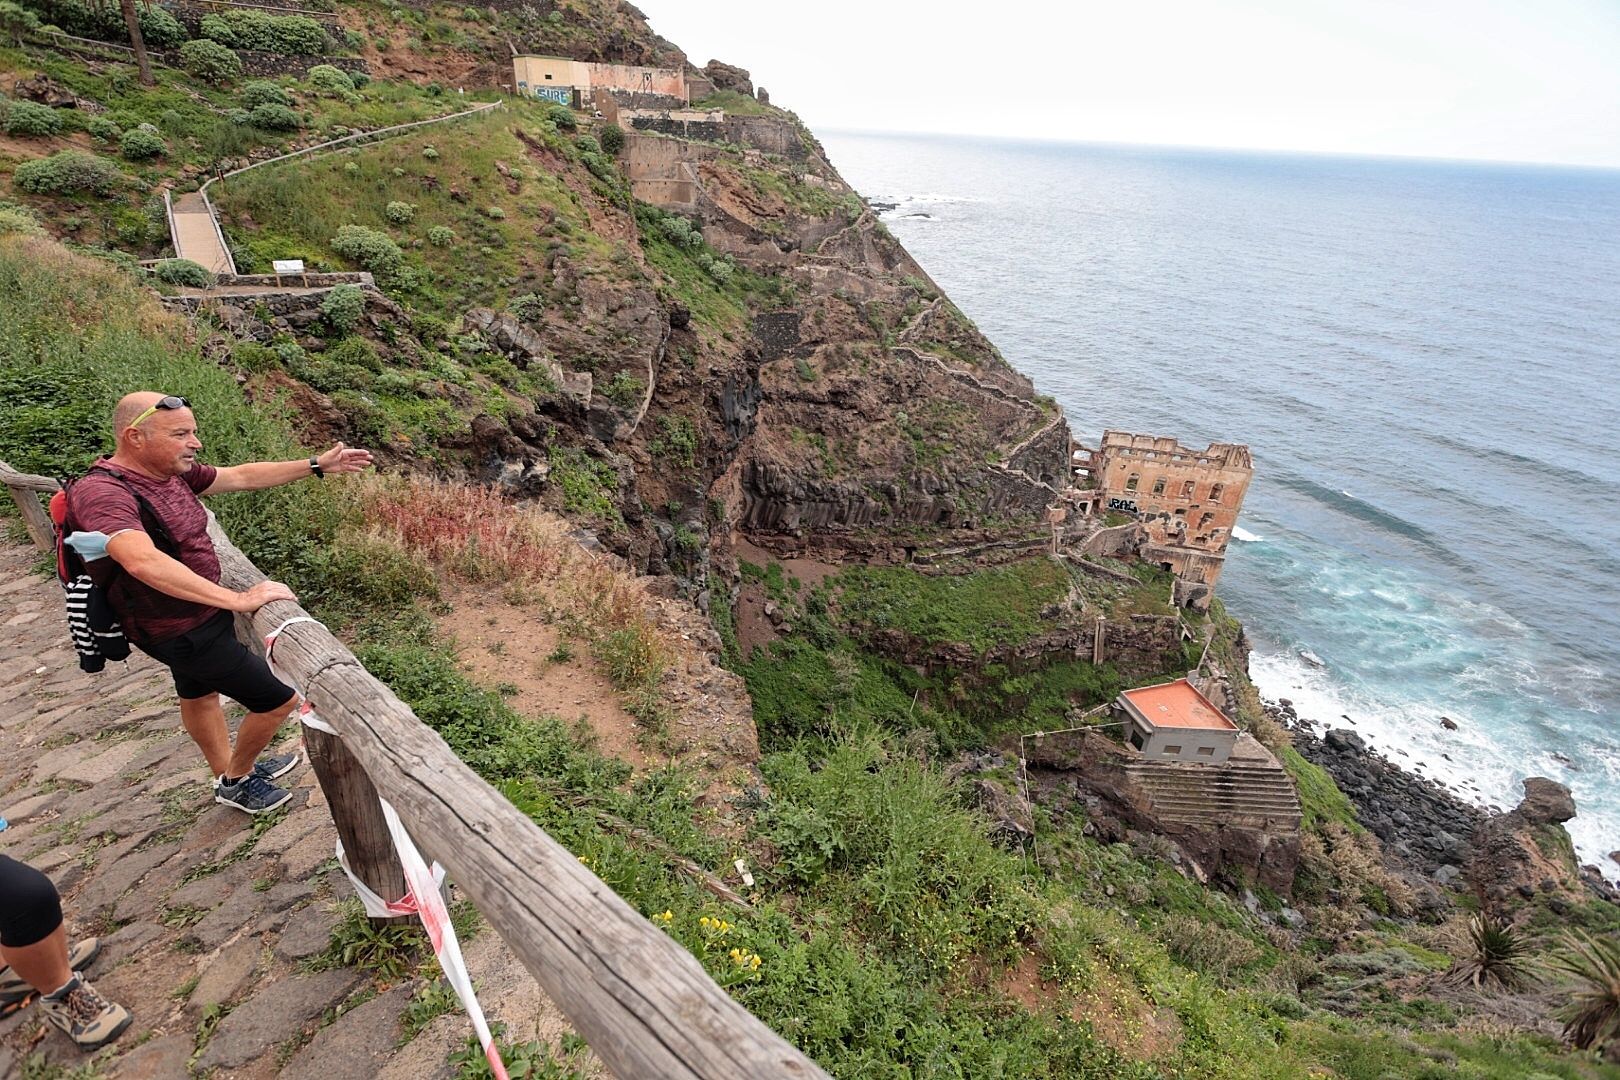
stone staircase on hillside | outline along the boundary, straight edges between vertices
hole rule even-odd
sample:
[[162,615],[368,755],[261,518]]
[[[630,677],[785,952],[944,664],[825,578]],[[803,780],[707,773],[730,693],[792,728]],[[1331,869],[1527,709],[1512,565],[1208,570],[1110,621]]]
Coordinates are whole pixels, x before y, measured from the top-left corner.
[[1236,825],[1250,827],[1297,828],[1303,819],[1300,804],[1291,780],[1281,766],[1232,762],[1220,765],[1188,764],[1159,761],[1143,761],[1126,766],[1127,777],[1147,797],[1153,812],[1161,821],[1200,825]]

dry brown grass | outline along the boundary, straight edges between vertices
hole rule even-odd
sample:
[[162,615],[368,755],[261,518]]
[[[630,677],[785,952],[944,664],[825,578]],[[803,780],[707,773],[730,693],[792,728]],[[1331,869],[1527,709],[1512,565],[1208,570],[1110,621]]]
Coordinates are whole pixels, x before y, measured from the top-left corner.
[[362,516],[377,537],[426,558],[452,575],[473,583],[501,585],[510,601],[548,607],[589,643],[621,691],[647,691],[659,681],[672,656],[671,644],[652,615],[653,600],[634,577],[605,558],[586,551],[568,535],[568,523],[541,510],[510,504],[492,487],[449,482],[424,476],[370,476],[354,485]]

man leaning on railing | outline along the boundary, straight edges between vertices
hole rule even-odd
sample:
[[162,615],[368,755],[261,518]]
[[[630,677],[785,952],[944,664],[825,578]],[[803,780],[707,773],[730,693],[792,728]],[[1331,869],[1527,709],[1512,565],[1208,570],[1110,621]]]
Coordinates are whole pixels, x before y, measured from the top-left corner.
[[[195,417],[185,398],[141,391],[123,396],[113,411],[114,455],[101,459],[68,490],[68,541],[85,560],[88,573],[104,592],[130,643],[171,668],[183,725],[203,753],[215,778],[215,800],[253,815],[275,810],[292,794],[270,782],[297,767],[298,754],[260,756],[297,703],[296,692],[273,675],[265,661],[235,638],[233,612],[251,612],[275,600],[296,598],[286,585],[268,580],[240,593],[220,586],[220,562],[207,533],[207,515],[198,496],[263,489],[325,474],[358,472],[371,465],[371,453],[339,444],[308,459],[217,467],[196,460],[202,446]],[[239,702],[248,710],[232,747],[220,701],[221,693]]]

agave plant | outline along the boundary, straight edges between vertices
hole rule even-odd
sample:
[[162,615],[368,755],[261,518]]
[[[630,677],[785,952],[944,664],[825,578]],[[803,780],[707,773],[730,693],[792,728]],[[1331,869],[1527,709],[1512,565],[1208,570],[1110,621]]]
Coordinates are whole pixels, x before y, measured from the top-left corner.
[[1620,1035],[1620,938],[1612,937],[1597,938],[1581,930],[1565,933],[1559,949],[1548,960],[1548,967],[1574,977],[1578,985],[1572,999],[1562,1014],[1565,1021],[1564,1038],[1579,1050],[1598,1047]]
[[1470,951],[1451,971],[1451,978],[1479,989],[1494,988],[1505,990],[1519,990],[1530,982],[1529,964],[1530,946],[1519,931],[1504,921],[1482,913],[1476,913],[1469,919],[1468,928]]

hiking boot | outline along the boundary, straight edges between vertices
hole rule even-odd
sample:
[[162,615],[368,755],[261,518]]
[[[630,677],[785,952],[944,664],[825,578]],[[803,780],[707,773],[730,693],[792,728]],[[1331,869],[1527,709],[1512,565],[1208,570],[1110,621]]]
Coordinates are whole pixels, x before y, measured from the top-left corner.
[[253,774],[264,780],[271,781],[285,775],[297,767],[300,760],[297,750],[291,753],[278,755],[274,754],[261,755],[254,764]]
[[[35,994],[35,990],[9,967],[0,967],[0,1007],[24,1001]],[[99,952],[99,938],[89,937],[73,945],[69,952],[69,970],[80,971],[87,969]]]
[[231,806],[251,815],[266,813],[277,809],[291,798],[292,793],[274,785],[252,772],[235,783],[227,783],[223,776],[217,781],[214,789],[216,802]]
[[66,1033],[73,1042],[83,1050],[96,1050],[123,1032],[131,1022],[131,1016],[125,1008],[103,997],[79,972],[75,972],[72,979],[56,993],[39,997],[39,1006],[46,1019]]

